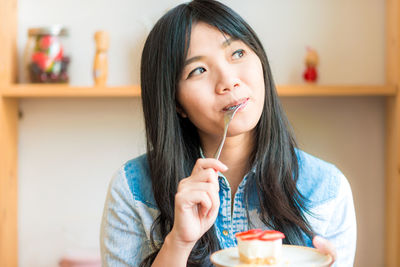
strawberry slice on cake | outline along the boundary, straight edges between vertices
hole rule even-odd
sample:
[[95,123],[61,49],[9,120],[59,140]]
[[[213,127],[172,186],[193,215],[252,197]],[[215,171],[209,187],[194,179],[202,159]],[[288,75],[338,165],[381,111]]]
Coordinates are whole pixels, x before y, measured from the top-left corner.
[[237,239],[239,255],[242,262],[249,264],[263,264],[272,265],[276,264],[280,262],[282,257],[282,239],[286,237],[282,232],[271,230],[252,229],[248,231],[238,233],[235,235]]

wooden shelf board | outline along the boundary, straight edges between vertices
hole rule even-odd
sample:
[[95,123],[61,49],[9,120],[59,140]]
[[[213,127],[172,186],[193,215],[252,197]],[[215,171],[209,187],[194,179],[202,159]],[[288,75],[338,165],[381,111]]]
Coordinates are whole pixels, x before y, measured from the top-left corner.
[[138,85],[126,86],[117,86],[113,87],[101,86],[95,86],[91,87],[62,85],[46,84],[47,85],[31,84],[21,84],[9,86],[0,91],[2,96],[8,98],[54,98],[65,97],[78,98],[83,97],[83,98],[106,97],[136,97],[140,96],[140,88]]
[[[66,97],[76,98],[118,97],[140,97],[140,85],[108,87],[92,87],[46,84],[47,85],[30,84],[18,84],[0,88],[0,94],[6,98],[53,98]],[[286,97],[328,96],[393,96],[397,94],[397,90],[396,86],[382,85],[311,85],[303,84],[305,85],[278,85],[277,88],[279,96]]]
[[303,85],[277,85],[278,95],[284,97],[317,96],[382,96],[395,96],[397,93],[397,89],[395,86],[385,85],[316,85],[318,84],[312,85],[305,84]]

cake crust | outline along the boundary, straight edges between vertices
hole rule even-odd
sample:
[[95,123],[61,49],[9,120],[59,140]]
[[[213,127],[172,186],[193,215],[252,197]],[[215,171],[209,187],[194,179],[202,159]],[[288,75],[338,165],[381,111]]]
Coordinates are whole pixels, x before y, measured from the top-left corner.
[[239,252],[240,261],[247,264],[255,264],[257,265],[262,264],[269,265],[273,265],[277,263],[277,259],[276,258],[272,256],[264,258],[249,258],[244,255],[243,254]]

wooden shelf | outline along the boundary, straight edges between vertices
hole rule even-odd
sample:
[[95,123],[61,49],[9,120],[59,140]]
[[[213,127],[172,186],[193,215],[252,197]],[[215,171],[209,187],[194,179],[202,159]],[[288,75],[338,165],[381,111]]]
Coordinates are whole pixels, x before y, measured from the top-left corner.
[[[0,89],[0,94],[6,98],[59,98],[63,97],[70,98],[77,98],[118,97],[140,97],[140,85],[109,87],[90,87],[48,84],[44,85],[32,84],[19,84]],[[345,85],[278,85],[277,87],[279,96],[286,97],[329,96],[394,96],[397,92],[397,88],[393,86]]]
[[306,84],[302,85],[278,85],[277,88],[279,96],[286,97],[290,97],[325,96],[329,97],[342,96],[395,96],[397,93],[397,89],[395,86],[385,85],[319,85],[311,85]]
[[117,97],[136,97],[140,96],[140,88],[138,85],[128,86],[104,87],[95,86],[91,87],[61,85],[47,84],[43,85],[39,84],[21,84],[19,85],[14,85],[1,89],[0,87],[0,93],[3,97],[8,98],[76,98]]

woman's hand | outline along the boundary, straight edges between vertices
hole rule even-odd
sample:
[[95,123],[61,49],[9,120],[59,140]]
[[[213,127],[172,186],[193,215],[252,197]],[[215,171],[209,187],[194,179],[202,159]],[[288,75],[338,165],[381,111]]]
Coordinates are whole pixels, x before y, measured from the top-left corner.
[[225,172],[228,168],[219,161],[215,159],[208,158],[206,159],[198,159],[194,167],[190,176],[181,180],[178,186],[178,190],[175,196],[175,214],[173,227],[169,235],[172,242],[176,242],[180,246],[191,249],[201,237],[214,223],[218,214],[220,204],[219,197],[219,185],[217,171]]
[[332,243],[325,239],[319,236],[315,236],[313,239],[313,244],[316,249],[320,252],[324,254],[328,254],[331,255],[332,259],[330,266],[332,266],[335,261],[337,257],[336,250]]

